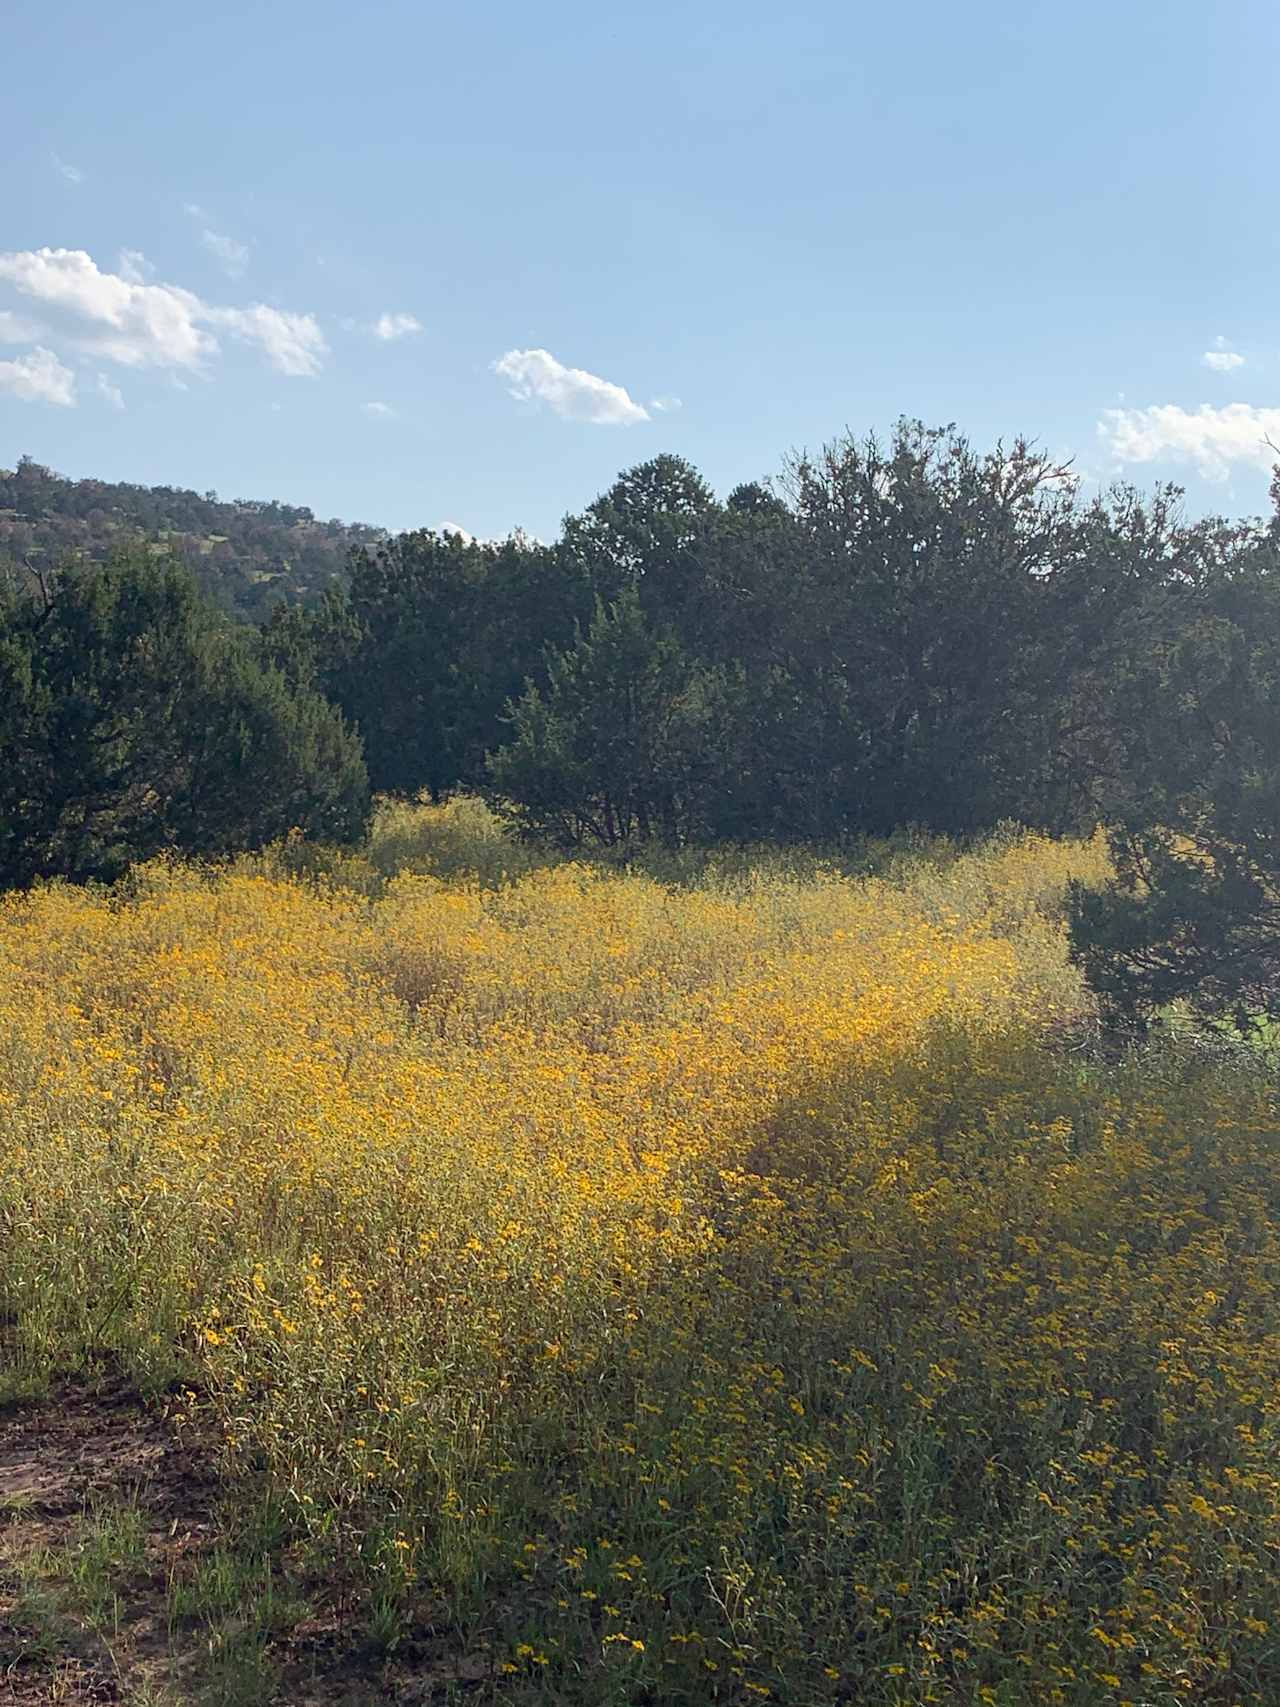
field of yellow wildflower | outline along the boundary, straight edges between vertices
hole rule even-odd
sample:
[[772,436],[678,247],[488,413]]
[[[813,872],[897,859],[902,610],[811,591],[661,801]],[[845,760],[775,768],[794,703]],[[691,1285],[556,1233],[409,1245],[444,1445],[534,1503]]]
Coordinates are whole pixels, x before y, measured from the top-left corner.
[[1274,1077],[1243,1055],[1168,1045],[1117,1062],[1086,1046],[1088,1003],[1066,955],[1060,910],[1067,880],[1101,875],[1102,850],[1008,834],[977,850],[883,850],[860,876],[774,854],[646,872],[534,861],[469,804],[385,810],[366,858],[292,845],[212,872],[160,864],[108,894],[55,885],[0,900],[0,1285],[11,1382],[112,1358],[149,1392],[178,1388],[220,1439],[229,1483],[266,1489],[292,1532],[356,1578],[385,1641],[429,1614],[471,1663],[468,1699],[545,1703],[1026,1704],[1266,1704],[1280,1701],[1280,1178]]

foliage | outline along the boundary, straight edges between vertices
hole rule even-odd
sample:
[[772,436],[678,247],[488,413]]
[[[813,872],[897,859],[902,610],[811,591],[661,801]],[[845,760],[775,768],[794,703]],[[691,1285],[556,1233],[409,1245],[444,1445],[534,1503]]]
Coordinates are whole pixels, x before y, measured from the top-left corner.
[[361,732],[373,787],[379,791],[411,795],[424,789],[437,796],[456,785],[483,781],[485,752],[501,740],[503,709],[541,669],[544,644],[571,636],[575,617],[585,609],[583,589],[558,555],[517,536],[495,546],[426,530],[399,537],[352,557],[350,587],[309,618],[282,612],[265,636],[268,653],[292,673],[317,682]]
[[671,633],[653,630],[644,614],[637,589],[628,586],[608,608],[598,603],[594,621],[569,650],[548,655],[546,691],[531,685],[511,715],[511,738],[489,761],[493,786],[510,804],[523,835],[570,848],[589,842],[609,847],[635,841],[678,845],[706,835],[708,800],[732,762],[722,749],[732,741],[732,720],[723,715],[725,696],[723,679],[691,660]]
[[[1008,834],[981,850],[891,855],[881,876],[739,867],[682,887],[564,861],[492,886],[404,873],[368,895],[314,873],[301,882],[268,875],[269,854],[211,874],[166,864],[140,868],[116,898],[52,885],[0,902],[0,1304],[11,1320],[11,1358],[36,1369],[109,1352],[154,1384],[175,1382],[222,1432],[230,1473],[265,1474],[310,1543],[362,1577],[380,1642],[425,1623],[477,1661],[473,1695],[493,1701],[947,1704],[1271,1703],[1280,1689],[1276,1432],[1280,1369],[1274,1083],[1245,1063],[1158,1052],[1110,1066],[1052,1047],[1088,1008],[1066,954],[1060,904],[1069,879],[1105,876],[1104,850]],[[399,807],[385,835],[429,848]],[[444,807],[439,846],[466,833]]]
[[216,494],[87,479],[70,480],[23,456],[13,470],[0,469],[0,570],[28,565],[49,576],[69,563],[102,563],[147,541],[188,565],[204,590],[222,609],[244,620],[260,621],[278,601],[315,603],[342,577],[348,552],[379,539],[382,529],[333,520],[322,523],[308,508],[271,501],[221,501]]
[[904,423],[886,449],[873,439],[837,442],[815,461],[801,459],[790,474],[796,507],[813,551],[805,595],[827,613],[828,644],[841,665],[835,685],[843,701],[830,760],[858,824],[881,833],[907,821],[962,833],[1012,815],[1036,818],[1042,803],[1021,794],[1036,771],[1061,699],[1046,693],[1045,652],[1062,641],[1048,621],[1053,575],[1070,556],[1075,519],[1073,486],[1066,472],[1022,442],[980,458],[956,435]]
[[0,883],[23,885],[40,876],[112,879],[130,863],[167,849],[208,856],[264,843],[296,828],[343,840],[360,835],[367,815],[367,786],[358,748],[333,707],[259,662],[247,635],[231,630],[201,598],[188,571],[173,563],[120,559],[102,569],[68,574],[44,599],[13,599],[0,609],[0,729],[6,762],[0,777]]
[[591,504],[582,515],[566,518],[562,550],[598,599],[609,605],[629,591],[635,594],[649,617],[678,622],[686,634],[704,613],[709,563],[714,557],[714,537],[710,531],[719,509],[707,484],[692,466],[682,459],[665,453],[620,474],[610,489]]
[[1095,986],[1125,1021],[1144,1020],[1176,1000],[1247,1030],[1280,1017],[1280,605],[1275,542],[1261,542],[1250,557],[1186,590],[1165,633],[1133,674],[1127,697],[1126,775],[1114,807],[1113,850],[1116,878],[1105,892],[1080,891],[1072,902],[1074,949]]
[[1145,500],[1122,490],[1083,506],[1069,472],[1023,441],[979,456],[957,433],[900,422],[888,443],[845,439],[793,464],[777,487],[741,486],[722,505],[687,462],[665,455],[628,470],[545,548],[515,537],[499,546],[424,532],[358,555],[349,587],[315,617],[281,617],[267,642],[298,658],[364,733],[374,787],[406,795],[482,785],[487,769],[527,834],[572,844],[836,839],[915,826],[936,833],[974,835],[1010,818],[1058,831],[1094,824],[1121,762],[1127,689],[1186,580],[1247,547],[1249,531],[1180,521],[1172,491]]
[[[499,543],[425,530],[388,539],[361,532],[347,579],[309,587],[304,605],[277,603],[260,632],[236,642],[204,615],[126,610],[109,571],[47,569],[43,545],[11,577],[0,641],[0,877],[109,876],[162,847],[203,854],[260,845],[294,824],[338,840],[356,835],[365,815],[359,763],[341,719],[358,733],[371,786],[403,800],[484,788],[529,844],[625,857],[767,843],[837,847],[914,831],[969,839],[1011,820],[1062,835],[1112,825],[1115,880],[1105,894],[1078,893],[1073,905],[1076,954],[1113,1014],[1132,1023],[1178,999],[1243,1026],[1280,1016],[1280,776],[1275,761],[1280,633],[1280,483],[1271,524],[1183,520],[1177,491],[1116,489],[1084,504],[1070,472],[1023,439],[981,455],[957,432],[901,420],[886,441],[847,437],[791,462],[778,482],[738,486],[722,503],[687,461],[665,454],[625,471],[548,546],[517,533]],[[92,520],[105,487],[66,483],[26,458],[0,485],[16,516]],[[215,497],[129,488],[128,511],[166,535],[198,522]],[[244,505],[264,526],[312,527],[309,511]],[[60,611],[41,642],[30,612]]]
[[[1207,588],[1275,580],[1275,528],[1182,519],[1175,490],[1114,490],[1085,503],[1070,471],[1022,439],[980,454],[956,431],[900,420],[886,441],[845,437],[789,463],[778,481],[740,485],[722,503],[687,461],[665,454],[626,470],[548,545],[517,533],[500,543],[423,529],[391,539],[358,533],[347,573],[261,606],[260,658],[296,686],[323,693],[359,731],[373,789],[405,798],[497,786],[526,834],[556,845],[635,847],[654,835],[674,844],[842,841],[906,829],[968,837],[1011,819],[1062,834],[1141,816],[1150,797],[1133,721],[1161,717],[1150,675],[1188,620],[1205,617]],[[96,497],[26,460],[0,484],[24,515],[78,516]],[[159,491],[129,501],[163,536],[196,522],[210,499]],[[264,526],[311,527],[304,511],[238,505]],[[1258,606],[1270,637],[1277,633],[1275,598]]]

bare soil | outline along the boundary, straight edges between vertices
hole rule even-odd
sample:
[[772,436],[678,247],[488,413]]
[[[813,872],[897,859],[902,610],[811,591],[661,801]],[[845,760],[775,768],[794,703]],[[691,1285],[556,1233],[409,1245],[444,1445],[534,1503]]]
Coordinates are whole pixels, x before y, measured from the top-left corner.
[[[124,1379],[111,1378],[92,1384],[64,1382],[46,1397],[0,1408],[0,1707],[85,1707],[110,1702],[125,1707],[183,1707],[243,1699],[208,1686],[209,1625],[174,1626],[170,1590],[223,1540],[218,1513],[226,1508],[210,1445],[178,1425],[165,1403],[146,1404]],[[490,1658],[460,1653],[443,1608],[406,1633],[391,1658],[372,1654],[359,1637],[355,1602],[338,1585],[306,1581],[287,1555],[279,1560],[279,1580],[298,1590],[299,1617],[268,1643],[269,1669],[242,1698],[306,1707],[420,1707],[465,1693],[488,1697],[495,1681]],[[67,1562],[76,1557],[92,1515],[125,1507],[137,1512],[145,1540],[141,1560],[110,1582],[110,1616],[90,1618],[68,1582]]]
[[[203,1455],[184,1442],[162,1409],[145,1407],[124,1381],[109,1379],[91,1386],[65,1383],[46,1399],[8,1406],[0,1414],[0,1704],[128,1702],[171,1666],[165,1602],[169,1577],[185,1554],[202,1549],[213,1534],[212,1506],[217,1484]],[[135,1503],[146,1525],[146,1568],[120,1586],[124,1592],[108,1634],[71,1615],[34,1617],[30,1609],[33,1562],[72,1548],[89,1512],[125,1502]]]

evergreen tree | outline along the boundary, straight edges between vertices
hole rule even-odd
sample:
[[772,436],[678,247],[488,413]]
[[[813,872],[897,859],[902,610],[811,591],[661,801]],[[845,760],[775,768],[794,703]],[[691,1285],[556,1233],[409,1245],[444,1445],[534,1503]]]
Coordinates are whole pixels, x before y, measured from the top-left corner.
[[1274,528],[1269,538],[1239,539],[1237,555],[1182,587],[1175,620],[1148,634],[1148,652],[1123,686],[1125,775],[1114,794],[1111,839],[1116,879],[1102,892],[1076,891],[1071,904],[1074,953],[1113,1014],[1124,1022],[1142,1024],[1175,1000],[1248,1030],[1263,1021],[1280,1019],[1280,548]]
[[611,603],[632,587],[647,616],[678,629],[686,640],[709,613],[705,600],[711,556],[708,527],[719,511],[712,492],[695,469],[683,459],[666,453],[620,474],[614,484],[581,515],[565,519],[562,550],[594,597]]
[[511,739],[489,758],[492,785],[524,835],[571,847],[587,842],[613,847],[634,838],[678,844],[706,833],[708,802],[722,769],[717,743],[727,724],[720,712],[720,681],[689,658],[673,635],[656,632],[645,615],[634,585],[607,606],[599,602],[593,621],[570,648],[548,656],[546,688],[531,685],[511,713]]
[[348,591],[302,622],[281,617],[269,640],[292,667],[316,681],[361,731],[373,787],[380,792],[412,795],[424,789],[436,797],[457,786],[478,786],[485,777],[485,752],[501,742],[506,702],[522,692],[527,677],[540,677],[545,646],[569,642],[575,620],[591,609],[584,586],[565,554],[516,536],[497,545],[425,530],[355,554]]
[[9,599],[0,617],[0,723],[6,761],[0,775],[0,882],[23,885],[39,877],[114,878],[131,862],[167,849],[206,856],[262,844],[296,827],[327,839],[352,840],[362,833],[368,813],[367,783],[358,743],[333,707],[258,659],[251,635],[228,624],[201,596],[186,568],[147,557],[69,573],[41,598]]
[[1071,552],[1075,489],[1067,471],[1023,441],[981,457],[955,433],[901,422],[886,449],[874,439],[838,441],[816,459],[801,459],[790,472],[791,491],[812,551],[804,598],[810,610],[806,673],[817,687],[836,673],[841,714],[820,763],[837,783],[847,827],[882,834],[907,823],[950,833],[968,833],[1006,817],[1037,815],[1023,785],[1046,741],[1056,705],[1046,693],[1045,656],[1062,642],[1049,628],[1048,587],[1056,565]]

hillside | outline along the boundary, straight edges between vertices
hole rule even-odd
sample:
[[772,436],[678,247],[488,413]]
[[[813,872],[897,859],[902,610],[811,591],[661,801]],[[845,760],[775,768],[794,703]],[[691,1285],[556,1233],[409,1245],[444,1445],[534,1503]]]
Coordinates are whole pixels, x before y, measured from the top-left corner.
[[204,587],[220,605],[241,619],[258,620],[280,599],[313,605],[330,585],[342,577],[350,548],[383,539],[386,530],[361,524],[319,520],[309,508],[258,500],[220,500],[216,493],[62,477],[24,455],[14,469],[0,468],[0,568],[24,564],[47,569],[73,559],[103,561],[120,546],[143,540],[172,549],[190,564]]

